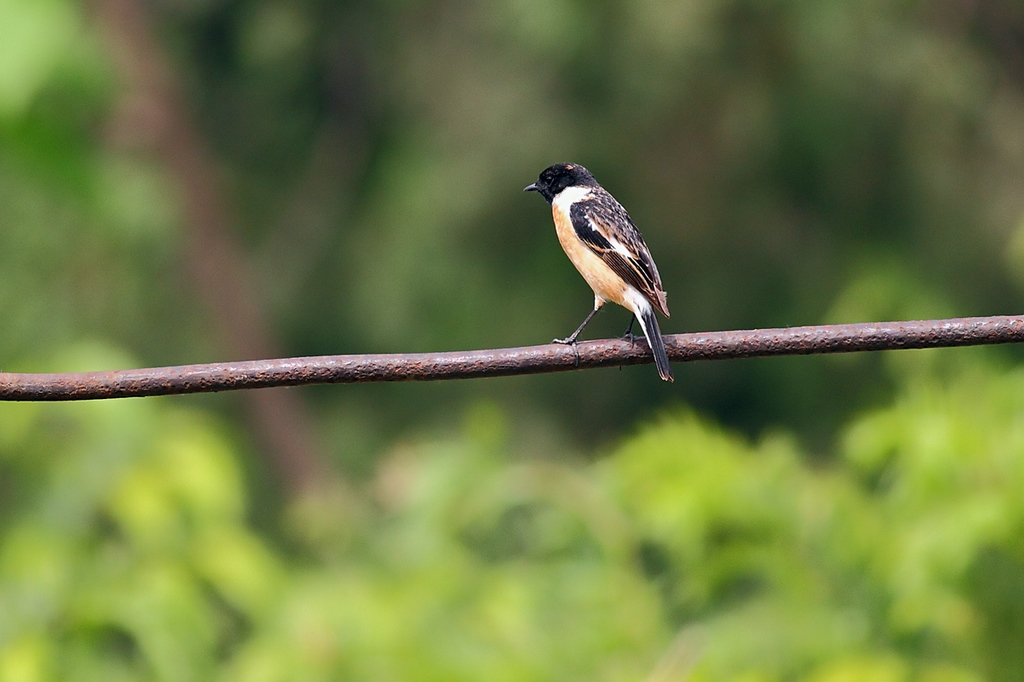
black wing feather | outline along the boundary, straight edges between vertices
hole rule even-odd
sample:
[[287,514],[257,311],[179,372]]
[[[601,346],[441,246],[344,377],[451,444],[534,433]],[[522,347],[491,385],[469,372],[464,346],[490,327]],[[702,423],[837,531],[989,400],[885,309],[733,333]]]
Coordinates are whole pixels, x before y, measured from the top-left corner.
[[[646,297],[656,309],[668,316],[664,290],[656,266],[640,233],[624,208],[606,191],[596,190],[589,197],[573,204],[570,210],[570,218],[577,236],[617,274]],[[615,239],[634,255],[626,256],[616,249],[602,231]]]

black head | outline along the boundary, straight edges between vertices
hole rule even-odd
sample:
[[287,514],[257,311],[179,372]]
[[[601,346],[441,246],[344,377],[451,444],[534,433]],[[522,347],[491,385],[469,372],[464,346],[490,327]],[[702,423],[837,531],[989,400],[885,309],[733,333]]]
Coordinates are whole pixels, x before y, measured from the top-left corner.
[[535,191],[539,193],[550,203],[564,189],[575,186],[596,187],[598,184],[591,173],[581,165],[569,163],[551,165],[541,173],[537,182],[526,187],[523,191]]

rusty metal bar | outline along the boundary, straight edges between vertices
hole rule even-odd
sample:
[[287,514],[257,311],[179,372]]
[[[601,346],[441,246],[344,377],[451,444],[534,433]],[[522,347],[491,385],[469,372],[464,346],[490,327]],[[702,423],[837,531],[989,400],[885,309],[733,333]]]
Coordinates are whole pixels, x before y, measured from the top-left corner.
[[[576,348],[554,344],[518,348],[432,353],[323,356],[80,373],[52,374],[0,373],[0,401],[55,401],[137,397],[318,384],[442,380],[520,375],[649,363],[654,361],[645,342],[616,339],[580,342]],[[664,337],[669,355],[674,362],[793,355],[1004,344],[1024,341],[1024,316],[999,316],[938,320],[854,324],[681,334]]]

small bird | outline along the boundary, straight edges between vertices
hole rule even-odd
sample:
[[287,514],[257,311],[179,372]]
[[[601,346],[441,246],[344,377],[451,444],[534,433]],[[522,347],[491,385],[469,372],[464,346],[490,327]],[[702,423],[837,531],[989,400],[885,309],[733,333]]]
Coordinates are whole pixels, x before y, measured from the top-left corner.
[[[639,322],[651,348],[660,377],[666,381],[674,381],[662,336],[654,313],[655,309],[669,318],[665,292],[657,268],[639,231],[626,211],[611,194],[601,187],[589,171],[579,164],[563,163],[550,166],[541,173],[537,181],[523,189],[538,192],[551,204],[556,233],[563,250],[594,292],[595,298],[594,308],[572,335],[553,342],[574,345],[579,334],[605,303],[611,301],[631,311]],[[626,335],[631,337],[632,318]]]

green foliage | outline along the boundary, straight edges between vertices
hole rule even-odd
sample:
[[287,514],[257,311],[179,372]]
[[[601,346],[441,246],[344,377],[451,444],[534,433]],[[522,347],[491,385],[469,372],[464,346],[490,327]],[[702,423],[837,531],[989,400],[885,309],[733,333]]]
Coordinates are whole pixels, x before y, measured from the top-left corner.
[[1021,371],[997,374],[978,369],[944,385],[932,381],[908,389],[894,405],[858,418],[846,431],[838,462],[832,466],[809,466],[788,441],[772,438],[754,448],[691,415],[667,419],[629,442],[606,465],[605,473],[645,543],[650,576],[660,585],[675,623],[684,633],[699,628],[701,645],[694,645],[695,679],[1017,679],[1020,667],[1020,581],[1024,574],[1020,533],[1024,523],[1019,491],[1024,483],[1024,442],[1020,425],[1024,394]]
[[[1024,374],[977,368],[949,381],[914,384],[892,405],[860,416],[847,428],[834,464],[812,461],[788,437],[773,435],[754,445],[689,412],[664,415],[595,463],[558,463],[516,454],[499,408],[484,404],[471,411],[458,438],[416,440],[395,448],[383,458],[371,484],[375,501],[346,534],[298,541],[306,549],[291,553],[251,526],[236,446],[215,421],[167,400],[111,402],[55,407],[3,406],[5,477],[33,490],[8,507],[0,559],[0,679],[189,679],[218,677],[235,680],[402,679],[475,679],[912,680],[1016,680],[1024,596],[1024,508],[1018,492],[1024,484]],[[297,541],[312,518],[309,508],[291,522]],[[331,513],[331,506],[311,500],[315,513]]]
[[70,57],[78,23],[74,6],[60,0],[5,0],[0,6],[0,67],[0,116],[7,117],[20,114],[27,108],[58,67]]

